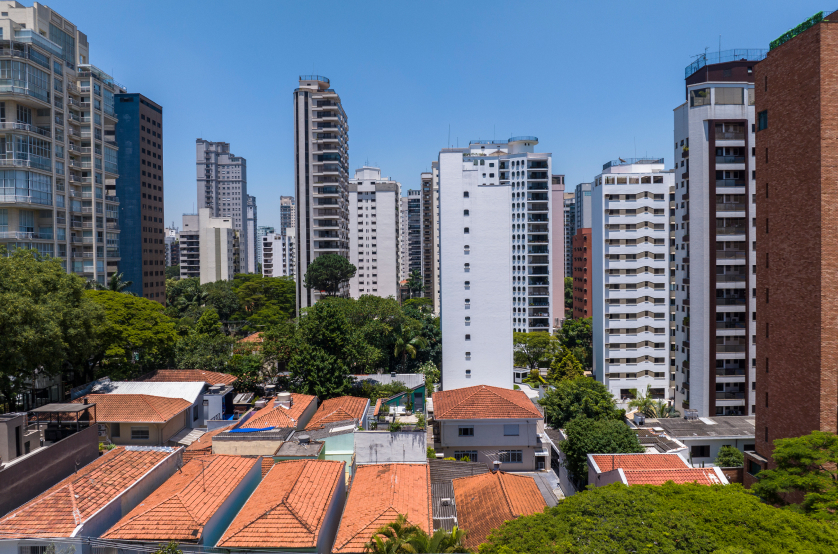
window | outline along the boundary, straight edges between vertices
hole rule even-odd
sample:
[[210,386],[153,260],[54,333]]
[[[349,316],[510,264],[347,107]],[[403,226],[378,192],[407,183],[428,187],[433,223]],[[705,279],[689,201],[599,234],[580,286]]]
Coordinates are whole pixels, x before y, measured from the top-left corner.
[[473,437],[474,435],[474,430],[473,426],[460,426],[458,429],[458,436],[465,437]]
[[696,107],[710,104],[710,88],[705,88],[703,89],[695,89],[690,91],[690,107]]
[[466,334],[465,336],[465,340],[468,341],[472,340],[471,339],[470,334]]
[[463,193],[463,197],[465,198],[469,198],[469,193],[470,192],[466,191]]
[[744,89],[739,87],[717,87],[715,90],[715,105],[744,105],[743,94]]
[[710,445],[695,445],[697,446],[692,446],[690,451],[691,457],[696,458],[710,458]]
[[197,406],[193,406],[193,421],[197,421],[199,418],[199,407]]
[[465,316],[465,322],[468,323],[470,322],[470,316]]
[[503,463],[523,463],[523,454],[522,450],[512,450],[508,451],[501,451],[499,456],[499,460]]
[[464,216],[469,216],[469,210],[467,209],[465,209],[463,213]]
[[120,423],[112,423],[111,425],[110,423],[111,438],[116,438],[120,437]]
[[150,438],[149,427],[131,427],[131,440],[147,440]]
[[504,436],[519,436],[519,424],[504,424]]
[[768,124],[767,119],[768,115],[767,114],[767,110],[762,110],[764,111],[759,112],[757,116],[757,130],[760,131],[766,129]]
[[464,234],[468,234],[469,232],[469,227],[464,227]]

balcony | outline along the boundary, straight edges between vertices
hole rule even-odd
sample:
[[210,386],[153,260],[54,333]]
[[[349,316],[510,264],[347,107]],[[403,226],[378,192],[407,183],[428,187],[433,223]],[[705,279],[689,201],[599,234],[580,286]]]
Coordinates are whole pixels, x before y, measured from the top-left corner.
[[719,345],[717,344],[715,348],[717,353],[745,353],[747,349],[747,345],[743,344],[731,344]]
[[0,129],[5,130],[20,130],[35,133],[42,136],[51,137],[51,129],[23,123],[9,122],[0,122]]
[[529,214],[528,217],[527,221],[530,222],[542,222],[546,223],[549,222],[549,218],[547,214]]
[[745,306],[747,302],[747,298],[716,298],[716,306]]
[[741,391],[731,392],[723,392],[715,391],[715,398],[718,400],[745,400],[745,392]]
[[746,259],[747,255],[747,251],[738,251],[727,250],[723,251],[716,251],[716,259],[721,260]]
[[715,140],[740,140],[745,141],[745,132],[727,131],[716,131]]
[[[716,283],[735,283],[739,282],[744,283],[747,279],[747,274],[716,274]],[[731,267],[742,267],[740,266],[728,266]]]
[[745,235],[747,227],[744,225],[716,225],[716,236],[735,235]]
[[739,179],[718,179],[714,181],[717,188],[730,187],[742,187],[746,186],[746,181]]
[[549,247],[547,246],[529,246],[528,249],[528,253],[531,254],[549,254]]
[[549,190],[548,184],[546,183],[528,183],[527,188],[528,191],[541,190]]
[[739,330],[745,330],[747,327],[746,322],[738,321],[715,321],[715,328],[718,330],[732,330],[730,329]]
[[27,239],[42,240],[53,240],[53,233],[25,232],[27,231],[6,231],[4,232],[0,232],[0,239],[22,239],[29,240]]
[[715,158],[716,164],[745,164],[745,156],[718,156],[718,154]]
[[718,377],[742,377],[746,375],[746,370],[742,368],[715,368],[715,375]]
[[746,203],[716,203],[716,211],[743,211],[747,210],[748,206]]
[[549,211],[549,204],[545,203],[532,203],[528,205],[527,212],[545,212]]

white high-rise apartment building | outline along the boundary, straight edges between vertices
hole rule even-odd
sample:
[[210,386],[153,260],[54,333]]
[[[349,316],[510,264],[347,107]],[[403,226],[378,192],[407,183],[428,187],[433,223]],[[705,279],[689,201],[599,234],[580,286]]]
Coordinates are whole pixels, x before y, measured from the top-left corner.
[[280,196],[280,234],[284,233],[286,229],[290,228],[295,229],[296,227],[296,210],[295,197],[291,196]]
[[247,220],[246,225],[246,236],[247,234],[246,246],[248,251],[246,257],[247,269],[247,273],[258,273],[257,261],[258,257],[257,252],[257,211],[256,198],[248,194],[246,209]]
[[400,234],[399,238],[400,244],[400,281],[408,279],[409,275],[408,225],[409,219],[408,208],[408,197],[401,197],[399,201],[400,203],[400,211],[399,215],[400,225]]
[[663,159],[612,160],[603,166],[603,172],[594,179],[592,194],[592,289],[591,300],[593,340],[594,374],[612,393],[621,407],[626,407],[633,388],[645,394],[650,384],[653,399],[669,400],[670,350],[669,306],[670,271],[669,196],[675,173],[665,171]]
[[199,277],[201,284],[223,280],[232,280],[239,269],[240,259],[240,233],[234,228],[233,217],[213,217],[211,208],[200,208],[198,214],[184,214],[181,235],[181,278]]
[[115,195],[118,172],[118,148],[116,142],[115,94],[126,92],[110,75],[90,64],[90,52],[87,35],[55,11],[42,4],[27,7],[15,1],[2,1],[0,23],[4,70],[0,96],[0,120],[3,167],[0,171],[0,244],[11,250],[18,248],[35,250],[45,256],[58,257],[67,271],[102,284],[117,271],[121,255],[120,249],[119,200]]
[[[564,279],[566,275],[565,270],[565,257],[564,253],[565,241],[565,227],[564,222],[557,221],[551,228],[551,244],[555,250],[552,257],[551,276],[556,285],[552,288],[553,296],[551,304],[554,308],[554,328],[562,327],[565,317],[564,306],[565,300]],[[551,175],[551,212],[558,217],[561,213],[563,217],[565,204],[564,197],[565,186],[564,175]]]
[[350,297],[358,299],[361,295],[368,294],[383,297],[399,298],[400,254],[400,212],[401,184],[389,178],[382,178],[380,168],[366,167],[355,170],[355,176],[349,183],[350,260],[357,268],[356,276],[349,281]]
[[431,208],[433,212],[432,227],[432,232],[431,236],[432,240],[431,252],[432,256],[432,280],[433,286],[431,291],[433,303],[434,314],[439,317],[440,309],[440,260],[439,237],[439,168],[438,161],[432,162],[431,180],[432,200]]
[[472,141],[468,148],[443,149],[439,155],[439,203],[441,322],[444,343],[442,383],[446,390],[482,384],[509,388],[513,387],[513,331],[552,331],[553,311],[551,304],[553,282],[551,278],[552,256],[551,153],[534,153],[537,137],[516,137],[505,141]]
[[349,224],[348,121],[339,96],[330,86],[329,79],[318,75],[302,75],[299,80],[299,87],[294,91],[295,181],[297,212],[296,230],[297,242],[296,254],[297,314],[303,308],[311,306],[320,298],[319,292],[304,287],[304,277],[309,264],[322,254],[336,254],[349,258]]
[[256,229],[256,255],[258,264],[262,264],[263,260],[262,255],[262,238],[267,235],[271,233],[276,233],[275,228],[271,226],[257,226]]
[[293,278],[295,275],[295,254],[294,250],[296,246],[295,229],[289,227],[285,234],[269,233],[261,238],[261,245],[263,260],[262,265],[262,273],[264,277],[283,277],[288,276]]
[[736,51],[709,54],[686,68],[686,101],[674,110],[674,129],[676,229],[675,260],[676,273],[675,354],[675,399],[677,408],[695,410],[700,417],[753,415],[756,404],[756,348],[755,344],[756,272],[760,270],[756,261],[756,189],[755,173],[758,158],[755,154],[754,64],[761,51]]
[[240,244],[240,268],[245,270],[249,269],[248,255],[250,251],[248,244],[249,235],[247,231],[247,204],[248,200],[247,187],[246,158],[236,156],[230,152],[230,143],[214,142],[198,138],[196,143],[197,198],[199,207],[210,208],[212,217],[230,218],[233,223],[233,227],[238,233]]

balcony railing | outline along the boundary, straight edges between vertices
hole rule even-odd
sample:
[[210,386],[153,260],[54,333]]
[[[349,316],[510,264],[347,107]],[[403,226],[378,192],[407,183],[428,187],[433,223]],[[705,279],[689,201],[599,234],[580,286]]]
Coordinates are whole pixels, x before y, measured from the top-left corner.
[[715,182],[716,187],[742,187],[746,186],[746,181],[738,179],[717,179]]
[[716,211],[745,211],[748,205],[745,203],[716,203]]
[[716,156],[716,164],[728,164],[745,163],[745,156]]
[[747,251],[716,251],[716,260],[729,259],[745,259],[747,255]]
[[[716,275],[716,282],[719,283],[742,282],[745,282],[747,278],[747,274],[725,274],[721,275]],[[736,265],[732,267],[737,267]]]
[[718,390],[715,394],[715,398],[718,400],[740,400],[745,399],[745,392],[718,392]]
[[727,131],[723,131],[721,132],[716,132],[715,137],[716,140],[745,140],[745,132]]
[[716,235],[741,235],[746,233],[746,225],[730,225],[720,226],[716,225]]
[[716,298],[716,305],[719,306],[735,306],[733,305],[740,306],[738,305],[744,306],[747,302],[747,298]]
[[742,353],[746,352],[747,345],[743,344],[729,344],[725,345],[716,345],[716,353]]
[[746,375],[745,369],[739,368],[715,368],[715,375],[718,377],[741,376]]
[[746,330],[746,323],[739,321],[716,321],[715,324],[717,330],[738,329]]

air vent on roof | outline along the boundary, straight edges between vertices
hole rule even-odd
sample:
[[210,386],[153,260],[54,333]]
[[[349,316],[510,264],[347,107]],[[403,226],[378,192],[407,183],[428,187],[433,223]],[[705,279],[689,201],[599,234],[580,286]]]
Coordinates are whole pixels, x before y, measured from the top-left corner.
[[452,503],[450,498],[443,498],[440,500],[441,506],[450,506],[453,504]]
[[276,399],[274,405],[278,407],[290,408],[293,402],[291,393],[287,392],[281,392],[277,394]]
[[309,435],[299,435],[298,437],[299,441],[299,444],[309,444],[311,440]]

